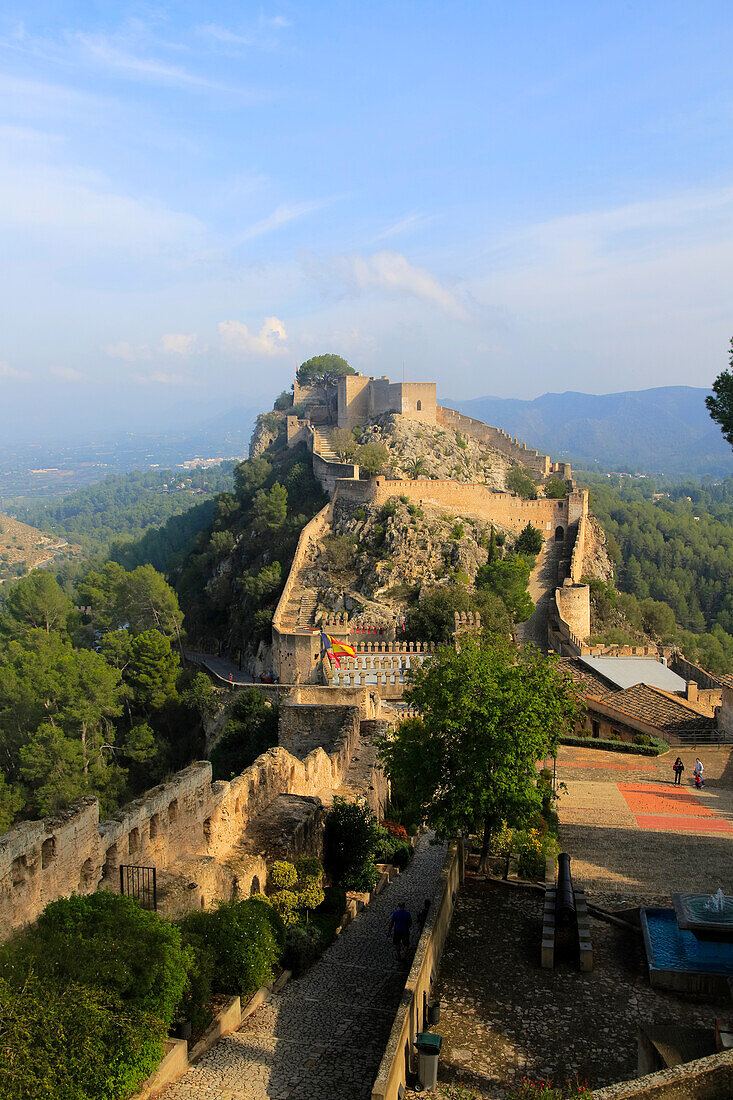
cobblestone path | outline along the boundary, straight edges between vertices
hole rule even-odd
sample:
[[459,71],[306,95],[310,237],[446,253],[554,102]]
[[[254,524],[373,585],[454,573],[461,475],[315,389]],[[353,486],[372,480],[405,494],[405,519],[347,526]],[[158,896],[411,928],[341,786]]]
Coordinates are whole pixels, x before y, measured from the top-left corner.
[[[161,1100],[256,1100],[267,1097],[276,1100],[358,1100],[369,1097],[407,976],[407,965],[396,963],[387,931],[390,914],[401,899],[415,915],[437,888],[446,850],[422,837],[410,866],[346,928],[317,964],[254,1012],[237,1032],[221,1040],[186,1075],[161,1094]],[[417,929],[412,928],[411,957],[417,942]]]

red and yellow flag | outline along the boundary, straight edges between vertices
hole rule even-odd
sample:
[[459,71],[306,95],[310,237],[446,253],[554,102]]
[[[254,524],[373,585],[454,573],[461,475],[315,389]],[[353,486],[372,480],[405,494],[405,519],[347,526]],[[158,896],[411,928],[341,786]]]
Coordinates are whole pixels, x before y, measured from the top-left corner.
[[356,657],[356,650],[351,646],[345,643],[341,643],[323,631],[321,633],[322,641],[326,651],[326,656],[340,668],[340,657],[346,656],[351,657]]

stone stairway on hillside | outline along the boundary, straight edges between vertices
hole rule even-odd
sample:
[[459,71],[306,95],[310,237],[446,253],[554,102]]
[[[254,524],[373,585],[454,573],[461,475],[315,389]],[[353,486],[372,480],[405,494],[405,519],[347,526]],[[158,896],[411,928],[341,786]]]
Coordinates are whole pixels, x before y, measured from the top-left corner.
[[313,436],[314,449],[324,461],[329,462],[340,463],[342,460],[334,450],[330,441],[332,429],[326,429],[320,428],[314,429]]
[[296,587],[293,594],[288,601],[283,613],[281,623],[282,628],[286,630],[308,629],[315,626],[315,616],[317,605],[317,591],[313,589],[307,589],[303,590]]

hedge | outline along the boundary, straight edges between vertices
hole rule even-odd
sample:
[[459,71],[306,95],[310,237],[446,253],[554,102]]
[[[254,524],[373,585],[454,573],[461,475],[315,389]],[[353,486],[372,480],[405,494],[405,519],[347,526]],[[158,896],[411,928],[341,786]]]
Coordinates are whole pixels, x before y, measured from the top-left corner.
[[589,737],[565,736],[560,738],[560,743],[566,745],[598,749],[625,754],[631,754],[656,757],[669,751],[670,745],[662,739],[647,734],[651,739],[652,745],[638,745],[630,742],[618,741]]
[[103,891],[86,897],[73,896],[48,905],[34,927],[16,936],[0,950],[0,1096],[9,1100],[114,1100],[127,1095],[154,1070],[163,1052],[163,1043],[181,997],[192,954],[182,946],[180,933],[170,923],[143,909],[132,899]]

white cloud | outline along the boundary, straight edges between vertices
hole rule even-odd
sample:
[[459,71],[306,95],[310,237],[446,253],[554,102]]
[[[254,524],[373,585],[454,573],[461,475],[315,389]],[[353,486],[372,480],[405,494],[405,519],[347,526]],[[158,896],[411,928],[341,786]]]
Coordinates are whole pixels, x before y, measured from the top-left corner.
[[187,357],[193,353],[197,339],[197,334],[165,334],[162,338],[162,349],[165,354]]
[[113,70],[134,78],[178,86],[222,91],[229,90],[223,85],[191,72],[179,66],[174,66],[150,56],[144,56],[132,51],[120,42],[119,36],[110,36],[102,34],[84,34],[80,33],[74,36],[81,49],[83,55],[106,70]]
[[49,373],[55,378],[64,382],[76,383],[82,381],[84,377],[81,372],[73,368],[61,366],[52,366]]
[[283,322],[276,317],[266,317],[258,334],[251,333],[245,324],[238,321],[222,321],[218,325],[223,349],[232,354],[241,354],[247,356],[262,356],[271,357],[287,352],[287,334]]
[[392,293],[408,294],[436,306],[449,316],[462,322],[469,319],[469,311],[452,290],[445,286],[435,277],[424,269],[411,264],[403,254],[390,251],[381,251],[368,257],[353,255],[338,257],[334,260],[334,267],[346,284],[357,290],[367,290],[376,289]]
[[149,349],[144,345],[134,345],[127,341],[120,341],[115,343],[107,345],[104,350],[109,357],[122,359],[127,362],[132,362],[145,357],[149,354]]
[[6,379],[20,381],[24,381],[29,379],[27,372],[22,371],[12,366],[5,361],[0,361],[0,379]]

